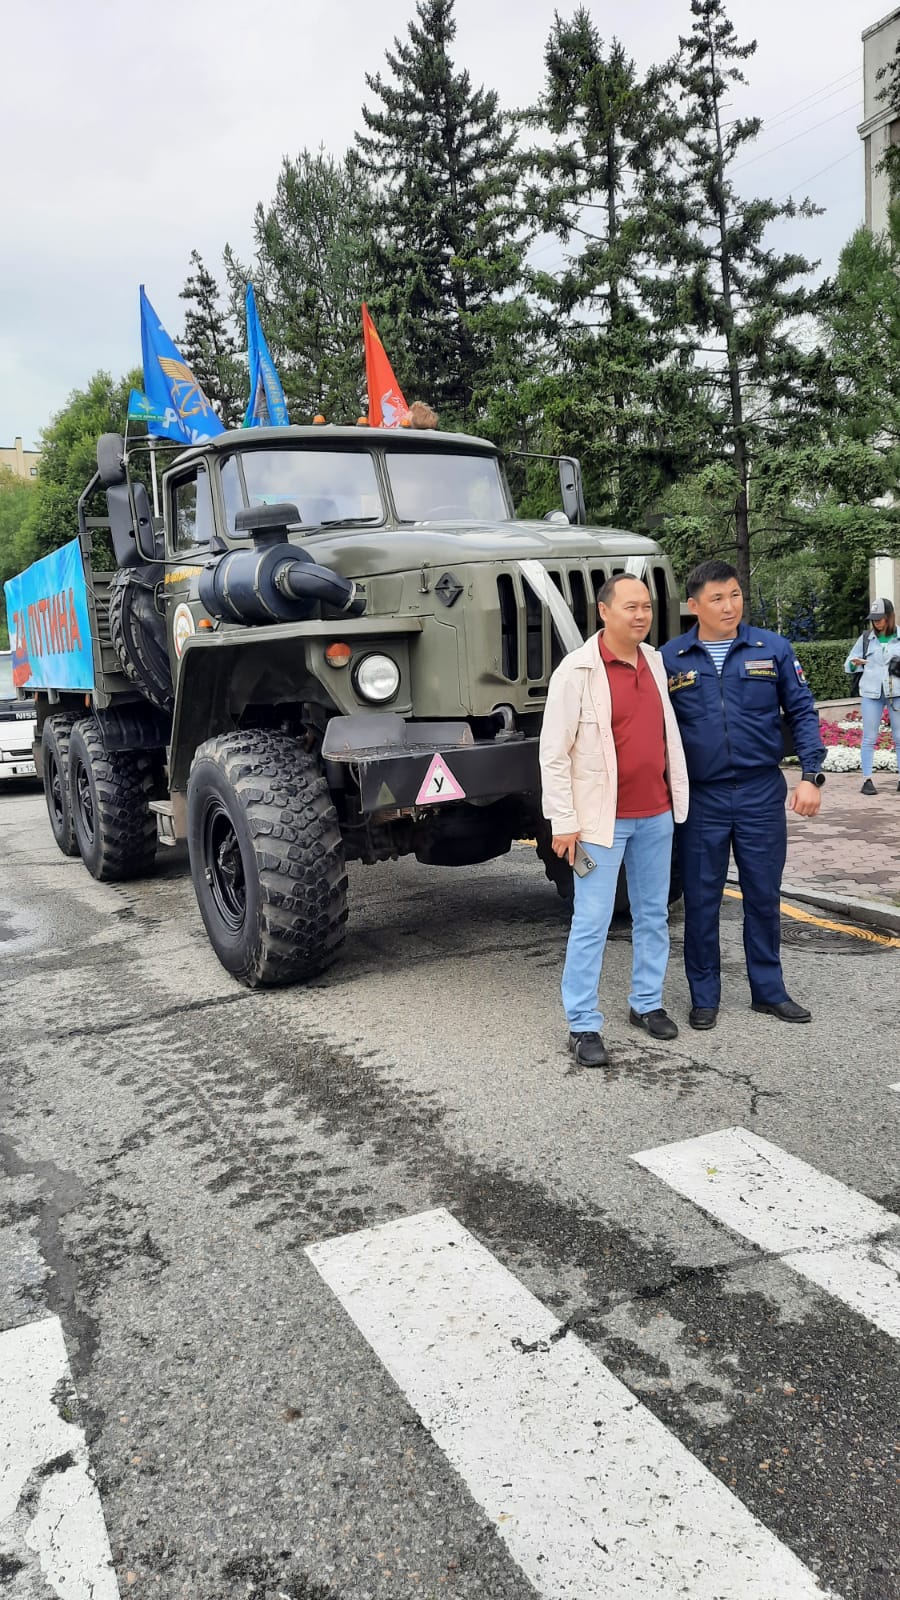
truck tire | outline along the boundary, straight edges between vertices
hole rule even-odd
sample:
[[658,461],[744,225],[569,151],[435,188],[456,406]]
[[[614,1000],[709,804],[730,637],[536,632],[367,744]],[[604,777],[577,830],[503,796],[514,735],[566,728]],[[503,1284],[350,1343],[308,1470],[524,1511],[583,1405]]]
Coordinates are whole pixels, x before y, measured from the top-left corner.
[[201,745],[196,752],[187,788],[188,838],[192,876],[202,920],[219,961],[239,981],[249,987],[297,983],[318,974],[333,961],[342,942],[347,914],[347,881],[344,854],[337,817],[318,761],[289,736],[250,730],[219,736]]
[[72,729],[68,760],[70,805],[78,849],[88,870],[98,881],[120,881],[148,874],[153,865],[156,848],[156,821],[148,806],[155,789],[154,759],[144,753],[131,751],[106,753],[98,725],[92,717],[78,721]]
[[124,673],[151,702],[163,709],[170,710],[174,700],[173,685],[166,638],[165,620],[155,608],[155,587],[162,574],[162,568],[151,562],[137,567],[117,569],[113,579],[109,596],[109,628],[112,645]]
[[536,853],[544,868],[545,874],[570,912],[574,903],[573,871],[568,862],[554,854],[551,842],[552,835],[549,823],[542,819],[536,824],[535,831]]
[[75,719],[64,714],[46,718],[42,730],[42,763],[44,792],[51,829],[59,849],[65,856],[74,857],[80,853],[75,834],[69,794],[68,777],[69,742]]

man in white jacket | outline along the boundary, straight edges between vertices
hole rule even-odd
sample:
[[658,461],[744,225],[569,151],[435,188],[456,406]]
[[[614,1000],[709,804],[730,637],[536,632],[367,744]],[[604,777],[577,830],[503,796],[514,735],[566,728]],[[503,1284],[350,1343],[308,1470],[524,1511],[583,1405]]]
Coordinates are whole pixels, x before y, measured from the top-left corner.
[[563,1004],[569,1025],[569,1047],[579,1064],[595,1068],[609,1064],[597,992],[620,866],[625,864],[633,926],[633,956],[629,1020],[657,1039],[675,1039],[679,1030],[663,1008],[662,993],[669,952],[668,907],[673,821],[684,821],[688,807],[688,779],[678,727],[669,703],[666,671],[656,651],[644,643],[652,623],[652,601],[645,583],[624,573],[607,580],[597,599],[603,631],[569,654],[551,676],[540,742],[543,814],[551,822],[553,851],[576,865],[576,846],[594,866],[574,877],[575,901],[562,981]]

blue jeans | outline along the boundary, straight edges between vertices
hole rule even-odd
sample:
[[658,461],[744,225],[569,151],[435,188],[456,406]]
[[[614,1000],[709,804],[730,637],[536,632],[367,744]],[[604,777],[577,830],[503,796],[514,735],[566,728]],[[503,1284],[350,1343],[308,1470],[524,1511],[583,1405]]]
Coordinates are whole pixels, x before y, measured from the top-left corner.
[[888,706],[891,731],[899,767],[900,767],[900,697],[896,696],[888,699],[883,693],[877,698],[869,696],[861,696],[861,709],[863,734],[861,748],[861,765],[864,778],[872,777],[874,752],[884,706]]
[[598,1006],[598,991],[606,941],[614,906],[619,869],[624,859],[633,924],[632,989],[628,1004],[641,1014],[660,1008],[669,952],[668,913],[673,819],[671,810],[653,817],[616,819],[613,843],[607,847],[581,841],[585,850],[598,865],[584,877],[574,876],[575,901],[561,986],[563,1004],[571,1033],[602,1032],[604,1017]]

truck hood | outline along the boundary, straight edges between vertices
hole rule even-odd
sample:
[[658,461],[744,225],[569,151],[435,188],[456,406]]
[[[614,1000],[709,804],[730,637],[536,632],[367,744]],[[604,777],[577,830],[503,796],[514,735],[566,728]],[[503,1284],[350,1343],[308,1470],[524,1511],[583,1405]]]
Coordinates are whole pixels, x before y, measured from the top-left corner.
[[305,536],[295,533],[293,541],[304,546],[316,562],[360,579],[409,571],[426,564],[434,568],[474,563],[534,559],[542,561],[658,555],[658,547],[653,541],[623,530],[560,525],[537,521],[472,523],[471,521],[412,524],[405,528],[337,529]]

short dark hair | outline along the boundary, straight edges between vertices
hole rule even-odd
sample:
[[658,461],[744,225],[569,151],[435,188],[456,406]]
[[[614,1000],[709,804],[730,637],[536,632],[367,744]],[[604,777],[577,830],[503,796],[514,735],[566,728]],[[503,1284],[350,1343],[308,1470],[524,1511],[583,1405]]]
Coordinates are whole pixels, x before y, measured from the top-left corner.
[[606,579],[597,593],[597,603],[609,604],[612,600],[617,586],[621,581],[634,581],[645,583],[643,578],[633,573],[619,572]]
[[711,559],[700,563],[689,574],[686,581],[686,591],[688,598],[695,598],[709,582],[717,583],[740,578],[735,566],[721,560]]

